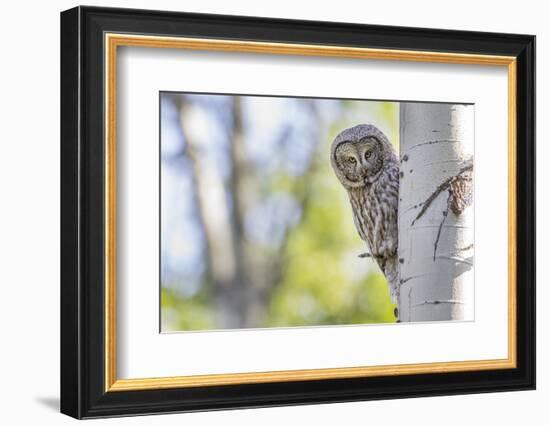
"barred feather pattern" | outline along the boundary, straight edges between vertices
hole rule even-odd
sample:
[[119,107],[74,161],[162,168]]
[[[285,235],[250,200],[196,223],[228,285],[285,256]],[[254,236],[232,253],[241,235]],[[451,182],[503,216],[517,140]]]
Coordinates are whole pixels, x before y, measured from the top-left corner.
[[336,175],[348,193],[353,213],[354,222],[360,238],[366,243],[371,255],[377,262],[388,282],[393,303],[397,304],[399,293],[398,234],[397,220],[399,191],[399,162],[393,147],[385,135],[373,125],[363,124],[345,130],[336,137],[331,146],[331,163]]
[[377,262],[388,282],[393,303],[397,302],[399,285],[398,278],[398,232],[397,219],[399,188],[399,165],[393,164],[387,164],[386,169],[374,183],[358,188],[349,188],[348,193],[352,208],[355,226],[361,239],[366,243],[370,253]]

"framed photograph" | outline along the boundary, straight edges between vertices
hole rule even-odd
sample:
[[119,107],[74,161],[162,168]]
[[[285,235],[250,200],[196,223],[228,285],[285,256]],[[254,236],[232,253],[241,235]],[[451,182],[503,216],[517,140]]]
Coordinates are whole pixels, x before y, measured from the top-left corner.
[[535,36],[119,9],[79,7],[61,13],[61,255],[61,412],[78,418],[535,389]]

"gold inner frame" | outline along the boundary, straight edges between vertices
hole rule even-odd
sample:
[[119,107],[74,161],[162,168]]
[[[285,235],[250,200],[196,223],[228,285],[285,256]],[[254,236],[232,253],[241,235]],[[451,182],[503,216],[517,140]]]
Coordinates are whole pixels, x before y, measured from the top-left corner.
[[[516,352],[516,254],[517,250],[516,217],[516,57],[504,56],[364,48],[316,45],[153,36],[106,33],[105,38],[105,184],[105,374],[105,391],[120,391],[277,382],[379,376],[490,370],[515,368],[517,363]],[[271,54],[334,57],[419,62],[504,66],[508,73],[508,357],[504,359],[351,367],[257,372],[129,379],[117,379],[116,366],[117,359],[116,292],[117,261],[116,250],[116,186],[116,146],[117,50],[119,46],[241,52]]]

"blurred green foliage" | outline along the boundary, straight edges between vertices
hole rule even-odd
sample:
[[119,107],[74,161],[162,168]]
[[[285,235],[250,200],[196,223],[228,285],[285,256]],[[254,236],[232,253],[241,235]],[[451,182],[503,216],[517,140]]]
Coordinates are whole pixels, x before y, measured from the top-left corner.
[[[399,143],[398,120],[399,103],[390,102],[367,102],[341,101],[341,107],[345,112],[327,126],[327,134],[323,135],[320,148],[316,150],[318,156],[306,181],[296,182],[293,177],[282,170],[271,176],[268,182],[262,182],[262,191],[291,193],[296,199],[302,199],[302,210],[299,220],[290,231],[281,250],[281,266],[278,282],[270,293],[261,322],[255,327],[276,327],[384,323],[395,322],[388,286],[383,275],[372,260],[358,258],[367,248],[356,232],[347,195],[331,170],[328,155],[331,140],[343,129],[362,122],[373,122],[386,132],[398,150]],[[199,291],[187,296],[175,290],[176,285],[161,284],[162,331],[173,331],[213,329],[218,328],[215,305],[207,277],[203,276]],[[368,113],[369,120],[364,119],[365,109]],[[259,245],[258,250],[270,250]]]
[[213,329],[216,327],[215,314],[210,301],[207,291],[204,290],[200,293],[191,297],[184,297],[176,291],[164,286],[161,290],[161,329],[164,331],[176,331],[206,329]]
[[393,322],[394,318],[388,287],[384,277],[370,259],[361,259],[356,257],[367,249],[358,237],[351,216],[351,208],[348,204],[347,196],[333,176],[327,160],[317,168],[308,186],[311,192],[300,222],[292,232],[285,250],[282,279],[273,294],[265,326],[296,326]]

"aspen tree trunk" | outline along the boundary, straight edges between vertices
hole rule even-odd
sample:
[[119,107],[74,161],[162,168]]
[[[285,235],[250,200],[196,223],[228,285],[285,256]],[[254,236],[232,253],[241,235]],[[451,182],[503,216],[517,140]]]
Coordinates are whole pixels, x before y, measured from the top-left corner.
[[474,146],[474,108],[470,105],[411,103],[400,103],[400,168],[399,234],[400,282],[399,317],[401,322],[423,321],[473,320],[474,275],[473,158]]

